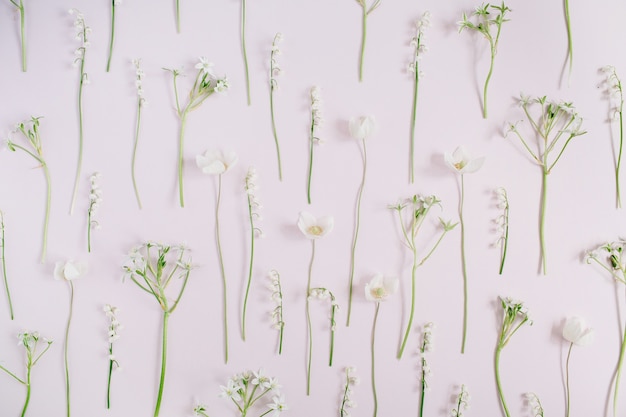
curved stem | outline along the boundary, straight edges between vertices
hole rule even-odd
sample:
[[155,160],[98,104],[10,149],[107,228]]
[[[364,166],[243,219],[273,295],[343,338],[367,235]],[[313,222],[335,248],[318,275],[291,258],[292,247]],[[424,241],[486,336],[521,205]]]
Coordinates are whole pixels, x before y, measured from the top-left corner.
[[623,147],[623,112],[619,110],[619,117],[620,137],[619,148],[616,166],[615,176],[616,180],[616,191],[617,207],[620,208],[622,207],[621,202],[620,188],[620,184],[619,180],[620,174],[621,163]]
[[540,221],[539,229],[540,239],[541,265],[543,275],[547,275],[547,257],[545,243],[545,217],[547,194],[547,174],[544,168],[542,179],[542,193],[541,198]]
[[14,318],[14,312],[8,282],[6,267],[5,244],[5,228],[3,214],[0,210],[0,257],[2,264],[2,269],[4,285],[9,307],[11,320],[15,319]]
[[137,117],[135,133],[133,149],[132,153],[131,170],[132,181],[135,194],[139,208],[142,209],[142,205],[139,192],[136,181],[135,172],[136,155],[137,153],[139,137],[141,120],[142,98],[140,97],[138,98],[137,113]]
[[78,190],[79,181],[82,169],[84,135],[83,120],[83,88],[85,76],[84,68],[85,62],[85,53],[83,49],[80,67],[80,80],[78,94],[79,129],[79,146],[78,159],[75,179],[70,208],[70,215],[74,214],[73,213]]
[[625,356],[626,356],[626,327],[624,333],[623,340],[621,345],[619,357],[615,375],[615,380],[613,398],[613,415],[616,416],[617,414],[617,405],[622,368]]
[[[282,181],[282,167],[279,144],[276,126],[274,114],[274,87],[272,84],[270,87],[270,108],[271,116],[272,130],[275,142],[278,164],[278,168],[279,180]],[[273,82],[273,80],[270,81]]]
[[372,389],[374,402],[374,406],[373,417],[377,417],[378,403],[376,388],[375,373],[375,338],[376,328],[379,310],[380,306],[380,302],[376,302],[375,313],[373,321],[371,339],[371,375]]
[[[107,409],[110,409],[111,401],[110,399],[111,395],[111,383],[113,368],[114,362],[111,358],[109,361],[108,373],[107,384],[106,405]],[[109,346],[109,355],[113,355],[113,347],[111,343]]]
[[351,257],[349,281],[349,298],[346,327],[350,325],[351,312],[353,293],[353,283],[355,268],[355,257],[360,225],[361,203],[365,184],[367,168],[367,151],[365,138],[362,139],[363,151],[363,167],[362,178],[357,197],[355,220],[355,225],[351,250]]
[[20,13],[20,34],[21,44],[22,72],[26,72],[27,70],[26,42],[25,33],[25,10],[23,0],[20,0],[20,5],[19,9]]
[[163,319],[162,338],[162,348],[161,367],[159,385],[157,399],[155,408],[154,417],[158,417],[160,409],[164,387],[166,371],[167,349],[167,337],[169,313],[168,311],[164,311]]
[[181,123],[179,135],[179,150],[178,171],[179,193],[179,202],[181,207],[184,207],[184,193],[183,170],[183,163],[184,141],[185,130],[187,119],[188,111],[189,107],[186,107],[181,116]]
[[111,30],[110,35],[109,52],[107,61],[106,72],[110,72],[111,58],[112,60],[113,49],[115,37],[115,1],[117,0],[111,0]]
[[367,31],[367,8],[365,4],[363,4],[362,27],[362,36],[360,53],[359,70],[359,82],[362,82],[363,78],[363,74],[364,58],[366,41]]
[[569,347],[567,356],[566,361],[566,417],[569,417],[570,413],[570,394],[569,373],[569,364],[572,348],[574,344],[572,342]]
[[312,244],[312,248],[311,257],[309,265],[307,285],[306,298],[306,313],[308,336],[309,341],[307,355],[308,355],[307,362],[307,396],[310,395],[310,389],[311,371],[312,359],[313,339],[311,318],[310,313],[310,309],[309,294],[311,287],[311,282],[312,272],[315,255],[315,240],[311,240]]
[[247,304],[252,277],[254,257],[255,239],[255,229],[253,221],[253,217],[252,206],[249,193],[248,195],[248,209],[249,213],[250,233],[251,233],[250,238],[251,245],[250,252],[249,269],[247,282],[245,294],[244,299],[242,315],[242,338],[245,342],[246,336],[246,318]]
[[45,262],[47,251],[48,229],[50,213],[51,201],[51,183],[50,176],[47,164],[43,164],[43,168],[46,181],[46,204],[44,222],[42,249],[41,263]]
[[68,349],[68,344],[69,334],[73,311],[74,289],[72,281],[68,281],[70,289],[70,296],[69,313],[67,322],[66,326],[64,342],[64,356],[65,378],[66,404],[66,413],[67,417],[70,417],[71,412],[70,393],[70,377],[69,372]]
[[488,74],[484,85],[483,94],[483,119],[487,119],[488,114],[487,105],[487,94],[489,82],[491,78],[494,66],[495,54],[496,53],[494,45],[492,43],[491,48],[491,53],[490,66]]
[[498,345],[496,349],[495,358],[495,373],[497,388],[501,403],[504,412],[506,417],[510,417],[509,411],[505,400],[500,379],[499,371],[500,353],[501,355],[502,346]]
[[467,331],[468,301],[468,280],[466,264],[465,247],[465,227],[463,217],[464,193],[464,176],[462,173],[461,178],[461,191],[459,205],[459,214],[461,233],[461,255],[463,279],[463,294],[464,298],[463,313],[463,327],[461,353],[463,354],[465,350]]
[[222,176],[221,173],[218,177],[218,187],[215,217],[215,222],[216,238],[220,268],[222,278],[223,292],[223,316],[224,320],[223,327],[224,335],[225,363],[228,363],[228,337],[227,292],[227,285],[225,269],[222,251],[220,235],[219,216],[219,212],[221,197]]
[[417,258],[417,250],[415,246],[412,246],[413,254],[413,262],[411,280],[411,306],[409,318],[401,346],[396,359],[400,359],[402,356],[411,330],[414,317],[416,293],[416,271],[418,267]]
[[242,48],[244,63],[246,83],[247,99],[247,103],[249,107],[251,104],[251,100],[250,87],[249,74],[248,61],[246,47],[246,0],[241,0],[241,36]]
[[415,149],[416,111],[418,96],[419,75],[419,71],[417,62],[416,60],[415,66],[413,97],[411,123],[411,129],[410,152],[410,175],[409,177],[411,185],[414,183],[414,173],[415,169],[414,164]]
[[31,393],[31,372],[32,366],[33,364],[29,362],[27,368],[26,389],[27,389],[25,401],[24,405],[22,410],[21,417],[25,417],[28,406],[30,401]]
[[573,65],[573,47],[572,34],[570,18],[569,5],[569,0],[564,0],[564,8],[566,23],[568,43],[568,59],[569,63],[568,84],[570,79]]

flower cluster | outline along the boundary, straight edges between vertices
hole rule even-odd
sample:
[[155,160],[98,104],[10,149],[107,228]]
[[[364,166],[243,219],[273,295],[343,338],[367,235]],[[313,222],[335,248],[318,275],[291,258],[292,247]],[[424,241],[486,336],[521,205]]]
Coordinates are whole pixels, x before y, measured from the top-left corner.
[[277,76],[282,74],[284,72],[280,66],[276,57],[282,54],[281,50],[279,49],[279,45],[283,40],[283,35],[277,32],[273,40],[272,45],[270,56],[270,87],[273,91],[278,88],[278,82],[276,79]]
[[45,350],[54,342],[46,338],[41,338],[38,332],[33,332],[25,331],[20,333],[19,333],[17,337],[19,346],[24,346],[29,356],[33,356],[35,354],[37,346],[40,340],[44,343],[46,343]]
[[495,190],[495,196],[497,203],[497,208],[503,212],[497,217],[494,220],[498,237],[493,246],[500,247],[500,259],[499,274],[502,274],[504,266],[508,244],[509,226],[509,202],[506,188],[500,187]]
[[615,173],[616,193],[617,207],[621,209],[620,178],[620,174],[623,146],[623,110],[624,104],[623,91],[621,81],[617,74],[615,67],[609,65],[602,68],[602,71],[608,76],[605,83],[607,88],[606,93],[610,103],[613,106],[610,110],[610,114],[609,121],[617,119],[619,124],[619,143],[615,158]]
[[117,319],[118,308],[107,304],[102,308],[106,316],[109,320],[108,333],[107,332],[108,340],[108,356],[109,362],[107,384],[107,408],[110,408],[111,386],[111,382],[112,372],[115,370],[121,371],[121,367],[115,355],[114,356],[113,343],[120,337],[119,332],[123,327]]
[[422,78],[424,74],[419,68],[419,63],[424,53],[428,52],[428,46],[424,43],[425,29],[431,26],[431,22],[430,21],[431,15],[429,11],[425,11],[422,15],[422,17],[416,21],[415,35],[410,42],[410,46],[414,48],[414,52],[412,62],[408,66],[408,70],[415,75],[416,79]]
[[101,227],[99,222],[95,218],[98,209],[102,201],[102,191],[98,185],[98,181],[102,175],[98,172],[95,172],[89,177],[90,185],[89,201],[88,216],[87,238],[88,244],[88,252],[91,252],[91,230],[94,229],[98,230]]
[[257,196],[256,191],[258,187],[257,183],[258,177],[257,171],[254,167],[250,167],[245,178],[245,184],[244,188],[247,195],[248,201],[250,220],[254,234],[258,237],[264,237],[263,231],[255,224],[255,220],[258,221],[262,220],[259,210],[263,207]]
[[323,143],[323,140],[316,136],[315,132],[315,128],[320,126],[323,122],[321,107],[322,101],[320,94],[321,88],[317,86],[313,86],[310,91],[311,107],[311,138],[313,142],[321,144]]
[[533,417],[544,417],[544,411],[541,403],[538,397],[534,392],[530,392],[525,394],[525,398],[529,407]]
[[[284,395],[280,393],[280,386],[275,378],[266,376],[262,368],[257,372],[247,371],[236,375],[228,380],[226,386],[220,386],[221,392],[219,396],[232,401],[236,406],[242,417],[247,416],[250,410],[257,401],[263,397],[271,396],[271,402],[265,404],[268,410],[260,415],[268,415],[271,417],[276,417],[280,416],[281,412],[287,410],[288,408],[285,402]],[[196,410],[200,408],[204,411],[205,407],[196,407]]]
[[469,408],[469,402],[471,398],[464,384],[461,385],[461,390],[457,398],[457,407],[451,411],[451,417],[462,417],[465,410]]
[[434,349],[433,344],[433,331],[435,327],[434,323],[430,322],[423,326],[422,333],[422,343],[419,349],[419,353],[421,356],[421,382],[424,389],[428,389],[427,376],[431,375],[432,373],[431,369],[427,362],[426,357],[426,353],[430,352]]
[[135,85],[137,92],[138,99],[138,103],[140,106],[145,105],[146,101],[144,97],[143,82],[145,75],[145,73],[141,66],[141,59],[133,59],[132,64],[135,70]]
[[75,16],[74,26],[77,32],[76,35],[76,39],[82,43],[75,51],[75,59],[72,66],[79,67],[80,65],[81,71],[82,83],[89,84],[89,80],[87,75],[84,71],[84,64],[86,49],[90,47],[89,36],[92,30],[90,26],[87,26],[83,14],[77,9],[74,8],[69,10],[69,14]]
[[334,345],[334,339],[336,327],[336,313],[339,308],[339,306],[333,293],[329,290],[325,288],[321,287],[311,288],[308,293],[307,301],[311,301],[316,299],[321,300],[330,300],[331,307],[330,314],[330,339],[329,366],[332,366],[333,361]]
[[612,242],[608,242],[587,253],[585,262],[590,263],[594,262],[610,273],[613,278],[621,283],[626,284],[626,259],[624,258],[624,254],[626,247],[626,240],[620,240]]
[[608,65],[601,68],[601,70],[606,76],[605,84],[606,88],[605,92],[609,98],[616,100],[615,106],[610,110],[616,118],[623,108],[623,91],[621,81],[616,71],[615,67],[611,65]]
[[352,399],[353,387],[359,384],[359,379],[356,375],[356,367],[345,367],[345,382],[340,409],[340,417],[350,417],[350,414],[347,409],[350,408],[355,408],[357,405],[356,401]]
[[273,328],[279,330],[279,354],[282,354],[282,346],[284,327],[285,325],[283,313],[283,296],[280,275],[277,270],[272,270],[269,272],[270,288],[272,292],[271,297],[275,304],[275,306],[271,313],[272,324]]

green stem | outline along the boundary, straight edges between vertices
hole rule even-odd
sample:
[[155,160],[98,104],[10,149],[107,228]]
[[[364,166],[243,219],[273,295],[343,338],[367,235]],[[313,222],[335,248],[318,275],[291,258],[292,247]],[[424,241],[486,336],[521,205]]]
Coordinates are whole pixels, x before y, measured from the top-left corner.
[[463,294],[464,298],[463,313],[463,327],[462,340],[461,353],[464,354],[467,334],[468,298],[468,280],[466,264],[465,247],[465,227],[463,217],[464,193],[464,176],[462,173],[461,178],[461,191],[459,205],[459,216],[461,231],[461,255],[463,279]]
[[248,106],[252,105],[251,104],[250,84],[249,77],[249,71],[247,54],[246,47],[246,0],[242,0],[241,15],[241,36],[242,48],[244,63],[246,81],[247,101]]
[[168,311],[164,311],[163,319],[162,338],[162,348],[161,367],[159,385],[157,399],[155,408],[154,417],[158,417],[160,409],[164,387],[166,371],[167,349],[167,339],[168,321],[170,313]]
[[42,252],[41,263],[45,262],[47,251],[48,229],[50,215],[51,199],[51,183],[50,176],[47,164],[43,164],[43,168],[46,181],[46,205],[44,221],[43,239],[42,246]]
[[564,0],[564,8],[566,23],[568,43],[568,56],[569,66],[568,83],[571,76],[572,69],[573,65],[573,47],[572,34],[570,18],[569,5],[569,0]]
[[412,248],[413,252],[413,262],[411,278],[411,306],[409,318],[401,346],[396,359],[401,359],[408,339],[410,334],[414,317],[415,306],[416,296],[416,271],[418,267],[417,258],[417,249],[413,244]]
[[134,190],[138,205],[140,209],[142,209],[142,205],[136,181],[135,172],[136,155],[137,153],[139,137],[141,120],[142,98],[140,97],[138,98],[137,113],[137,120],[136,125],[134,142],[132,154],[131,169],[131,173],[133,185]]
[[[108,410],[109,409],[110,409],[111,386],[111,382],[113,369],[114,362],[111,358],[109,361],[107,384],[106,404]],[[113,355],[113,346],[110,342],[109,347],[109,355]]]
[[572,348],[574,344],[570,342],[570,344],[567,356],[566,363],[566,417],[569,417],[570,413],[570,394],[569,373],[569,364]]
[[543,275],[547,275],[547,258],[544,235],[545,231],[545,216],[547,196],[547,174],[544,168],[542,179],[542,191],[541,198],[540,221],[539,230],[540,238],[541,260],[541,266]]
[[82,57],[80,59],[80,80],[78,92],[78,101],[79,123],[79,144],[78,159],[75,179],[70,208],[70,215],[74,214],[73,213],[76,199],[78,192],[79,181],[82,169],[84,139],[83,116],[83,87],[86,74],[84,73],[85,57],[85,47],[83,47]]
[[508,202],[505,211],[504,215],[505,221],[505,225],[504,238],[502,250],[501,255],[501,259],[499,271],[499,275],[502,275],[506,257],[508,245],[509,227],[508,223],[509,215],[509,209]]
[[[277,154],[278,166],[279,180],[282,181],[282,167],[279,144],[276,126],[274,114],[274,88],[273,84],[270,87],[270,108],[271,116],[272,130],[275,142],[276,150]],[[271,83],[273,83],[273,78],[272,77]]]
[[27,389],[25,401],[24,405],[22,410],[21,417],[25,417],[28,406],[30,401],[31,393],[31,374],[32,364],[29,362],[27,365],[27,370],[26,389]]
[[423,355],[424,355],[424,348],[423,350],[424,344],[421,352],[422,356],[421,360],[422,364],[421,387],[420,401],[419,412],[418,417],[423,417],[423,412],[425,400],[426,384],[426,374],[425,369],[426,361]]
[[2,264],[3,279],[9,307],[11,320],[15,319],[14,318],[14,313],[13,308],[12,301],[9,288],[6,267],[5,244],[5,228],[3,214],[0,210],[0,253]]
[[91,207],[91,203],[88,211],[88,215],[87,234],[87,239],[88,249],[88,253],[91,253],[91,218],[92,214]]
[[176,10],[176,27],[177,33],[181,33],[180,20],[180,0],[176,0],[176,6],[175,4]]
[[113,49],[115,37],[115,1],[117,0],[111,0],[111,30],[110,35],[109,52],[107,61],[106,72],[110,72],[111,58],[112,60]]
[[311,204],[311,191],[312,175],[313,167],[314,145],[314,122],[312,119],[311,124],[310,134],[309,161],[308,179],[307,186],[307,198],[308,204]]
[[314,258],[315,258],[315,240],[311,240],[312,244],[312,248],[311,257],[309,265],[307,285],[306,298],[306,314],[308,334],[309,344],[308,343],[307,374],[307,396],[310,395],[311,366],[312,362],[313,337],[310,310],[309,294],[311,287],[311,281]]
[[623,340],[621,345],[619,357],[615,375],[615,380],[613,398],[613,415],[616,416],[617,414],[617,405],[621,375],[623,362],[626,355],[626,327],[624,333]]
[[[488,87],[492,74],[494,66],[495,54],[496,53],[495,48],[493,44],[491,44],[491,52],[490,66],[488,74],[484,85],[483,94],[483,119],[487,119],[488,115],[487,104],[487,95]],[[490,42],[491,43],[491,39]]]
[[363,74],[364,58],[366,41],[367,31],[367,8],[365,4],[363,4],[362,27],[362,36],[360,53],[359,70],[359,82],[362,82],[363,78]]
[[619,112],[620,138],[619,148],[616,167],[615,178],[616,176],[616,188],[617,208],[621,208],[620,184],[619,182],[621,162],[622,157],[623,145],[623,112],[620,110]]
[[499,344],[496,349],[495,358],[495,373],[497,388],[501,403],[504,412],[506,417],[510,417],[510,415],[504,396],[500,379],[499,371],[500,353],[501,355],[502,346]]
[[244,300],[242,316],[242,340],[246,340],[246,318],[247,304],[252,277],[254,259],[255,237],[255,230],[253,219],[253,211],[250,196],[248,193],[248,209],[249,213],[250,233],[251,231],[250,240],[251,244],[248,276]]
[[20,0],[19,13],[20,11],[20,30],[21,48],[22,68],[22,72],[26,72],[27,70],[26,44],[25,33],[25,10],[23,0]]
[[380,302],[376,302],[375,313],[372,327],[371,342],[371,375],[372,389],[374,402],[374,406],[373,417],[377,417],[378,403],[376,388],[375,373],[375,338],[376,328],[379,310]]
[[410,152],[410,183],[413,184],[414,182],[414,173],[415,169],[414,164],[415,144],[416,116],[416,112],[418,96],[419,75],[419,71],[417,62],[416,60],[415,65],[414,83],[413,96],[411,123],[411,129]]
[[221,199],[222,175],[220,174],[218,178],[218,187],[215,217],[215,224],[216,238],[220,268],[222,278],[223,292],[223,315],[224,321],[223,325],[224,337],[224,353],[225,363],[228,363],[228,355],[229,351],[228,346],[228,337],[227,292],[227,285],[225,269],[222,251],[220,235],[219,215],[219,211]]
[[367,151],[365,138],[362,139],[363,151],[363,165],[362,178],[357,197],[355,220],[355,225],[351,250],[351,257],[349,281],[349,298],[346,327],[350,325],[351,311],[353,295],[353,282],[355,270],[355,257],[360,225],[361,203],[365,184],[367,168]]
[[181,123],[179,135],[179,150],[178,171],[179,193],[179,202],[181,207],[184,207],[184,193],[183,170],[183,160],[184,140],[185,130],[187,118],[189,107],[186,107],[181,116]]
[[72,281],[68,281],[70,289],[70,296],[69,313],[65,332],[64,345],[64,357],[65,379],[66,403],[66,413],[67,417],[70,417],[71,413],[70,392],[70,377],[69,372],[68,349],[68,344],[70,327],[72,318],[73,308],[74,293],[74,289]]

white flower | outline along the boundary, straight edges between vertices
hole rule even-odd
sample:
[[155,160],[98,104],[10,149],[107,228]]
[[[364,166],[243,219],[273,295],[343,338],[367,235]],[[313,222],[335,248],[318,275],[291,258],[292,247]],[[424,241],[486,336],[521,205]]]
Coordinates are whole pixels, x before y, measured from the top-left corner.
[[281,395],[277,395],[273,396],[272,400],[273,402],[267,405],[271,410],[273,410],[270,415],[273,417],[278,417],[282,411],[284,411],[288,409],[287,405],[285,403],[284,394],[279,394]]
[[87,266],[85,262],[75,262],[71,260],[64,262],[60,261],[56,262],[54,272],[54,278],[58,280],[62,280],[71,281],[80,278],[85,274],[87,270]]
[[236,164],[238,160],[237,155],[233,152],[212,151],[210,150],[203,155],[197,155],[196,160],[197,166],[206,174],[220,175],[226,172]]
[[241,396],[239,392],[242,388],[239,384],[237,384],[230,378],[226,386],[219,386],[222,391],[219,396],[223,398],[231,399],[235,401],[241,401]]
[[484,162],[485,157],[472,158],[464,146],[458,146],[452,154],[446,152],[444,155],[445,162],[456,172],[460,174],[471,173],[475,172],[481,168]]
[[257,372],[253,372],[254,377],[251,381],[252,385],[258,385],[264,390],[269,388],[270,386],[270,381],[268,377],[264,375],[263,374],[263,369],[261,369]]
[[586,346],[590,344],[593,340],[594,336],[594,332],[592,328],[587,327],[585,321],[578,317],[574,316],[567,319],[567,320],[563,329],[563,337],[569,342],[579,346]]
[[362,117],[354,118],[350,119],[349,126],[350,133],[353,138],[358,139],[364,139],[368,138],[372,134],[373,134],[376,128],[376,124],[375,120],[373,116],[360,116]]
[[397,278],[393,277],[386,277],[381,274],[377,274],[372,278],[370,282],[365,285],[365,296],[368,301],[377,301],[375,302],[385,301],[388,297],[392,295],[397,291],[399,282]]
[[207,74],[212,77],[215,78],[215,76],[213,72],[213,68],[214,64],[213,63],[208,61],[206,57],[202,56],[200,58],[199,56],[199,61],[195,66],[195,68],[200,70],[205,74]]
[[228,80],[225,76],[224,78],[216,80],[216,85],[215,83],[214,91],[218,93],[224,93],[229,89],[229,85]]
[[318,219],[308,212],[304,211],[300,213],[297,225],[305,236],[310,239],[319,239],[332,231],[334,224],[334,218],[331,216],[325,216]]

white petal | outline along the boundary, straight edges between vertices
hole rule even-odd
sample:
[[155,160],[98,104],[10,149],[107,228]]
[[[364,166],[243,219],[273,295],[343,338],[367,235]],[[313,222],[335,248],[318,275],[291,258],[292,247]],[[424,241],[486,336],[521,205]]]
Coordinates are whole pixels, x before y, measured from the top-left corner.
[[465,173],[472,173],[477,171],[481,168],[484,163],[485,159],[485,157],[481,157],[469,160],[462,171]]
[[309,238],[313,238],[308,230],[312,226],[313,226],[317,223],[317,219],[310,213],[305,211],[301,211],[299,217],[298,222],[298,226],[304,235]]

